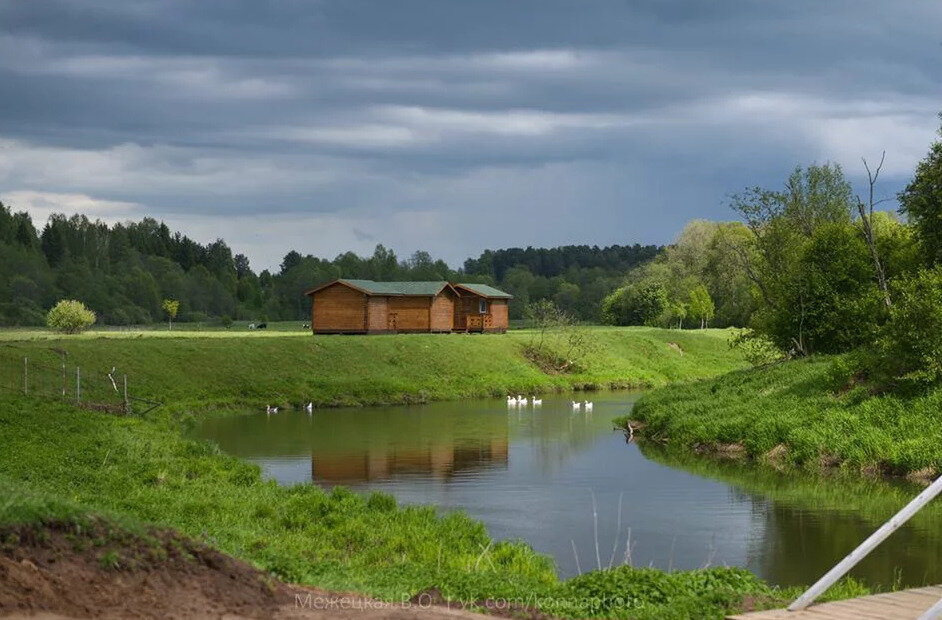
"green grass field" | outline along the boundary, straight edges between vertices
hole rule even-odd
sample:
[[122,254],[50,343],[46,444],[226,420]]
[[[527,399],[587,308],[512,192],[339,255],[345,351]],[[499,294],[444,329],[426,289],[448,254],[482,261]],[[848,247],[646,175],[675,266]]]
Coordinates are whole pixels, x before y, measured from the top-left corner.
[[[558,581],[551,562],[522,543],[492,541],[481,524],[459,513],[437,514],[433,507],[398,507],[394,499],[384,494],[356,495],[340,487],[328,493],[313,484],[285,487],[261,479],[259,468],[219,452],[210,444],[183,439],[176,426],[165,422],[116,416],[0,392],[0,425],[4,441],[0,457],[0,545],[6,544],[3,526],[43,523],[53,519],[81,525],[103,514],[118,538],[126,531],[139,536],[145,523],[171,528],[249,562],[285,580],[340,590],[354,590],[397,602],[429,588],[438,588],[448,599],[468,602],[501,597],[537,604],[546,613],[569,617],[654,618],[720,618],[739,607],[746,596],[757,607],[777,606],[796,596],[798,589],[775,589],[743,569],[720,567],[704,570],[670,572],[625,566]],[[856,582],[842,582],[828,597],[845,597],[865,592]]]
[[527,329],[502,335],[442,335],[312,336],[309,332],[215,331],[94,331],[67,337],[44,331],[13,330],[0,332],[0,379],[15,385],[25,356],[35,365],[58,366],[62,350],[67,352],[68,364],[81,366],[84,372],[103,372],[115,366],[119,375],[127,374],[132,395],[158,400],[176,408],[197,408],[230,404],[295,406],[312,401],[318,406],[400,403],[576,389],[648,387],[712,376],[744,367],[742,357],[727,346],[727,330],[680,331],[651,328],[586,327],[592,350],[579,373],[548,375],[524,357],[523,348],[534,336]]
[[[139,531],[143,523],[172,528],[248,561],[284,579],[329,588],[358,591],[394,600],[434,586],[451,599],[469,601],[505,596],[538,603],[545,612],[574,617],[720,618],[747,596],[759,606],[778,605],[796,593],[773,588],[745,570],[729,568],[667,573],[653,569],[621,567],[559,582],[551,562],[522,543],[491,541],[482,525],[458,513],[439,515],[433,508],[399,506],[387,495],[359,496],[341,488],[328,493],[313,485],[285,487],[261,479],[258,468],[219,452],[213,445],[185,439],[173,417],[125,417],[74,408],[67,403],[27,398],[11,390],[0,390],[0,426],[4,441],[0,457],[0,525],[56,519],[86,520],[102,514],[120,530]],[[737,353],[728,350],[726,331],[682,332],[639,328],[588,328],[594,351],[579,374],[547,375],[523,356],[523,348],[532,334],[525,331],[493,336],[417,335],[362,337],[315,337],[303,332],[93,332],[70,338],[22,330],[0,332],[0,361],[6,361],[15,379],[25,355],[35,367],[59,363],[61,352],[89,373],[115,367],[128,374],[136,394],[163,399],[167,411],[195,410],[227,403],[299,403],[311,400],[323,405],[451,398],[575,388],[654,385],[715,375],[744,366]],[[830,596],[858,594],[862,589],[850,581]]]
[[814,358],[787,362],[769,367],[741,371],[694,383],[651,392],[641,398],[631,416],[646,423],[644,436],[668,442],[672,447],[685,449],[726,444],[741,445],[748,456],[777,464],[817,470],[823,467],[894,475],[911,474],[927,479],[942,469],[942,389],[938,388],[919,395],[873,395],[861,386],[850,388],[832,370],[838,358],[819,356]]

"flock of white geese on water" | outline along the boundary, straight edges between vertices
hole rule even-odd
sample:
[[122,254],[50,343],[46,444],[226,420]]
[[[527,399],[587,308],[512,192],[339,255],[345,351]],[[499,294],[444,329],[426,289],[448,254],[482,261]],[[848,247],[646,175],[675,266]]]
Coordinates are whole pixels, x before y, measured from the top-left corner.
[[[266,405],[266,413],[270,415],[279,413],[279,407],[277,406]],[[303,409],[309,414],[313,414],[313,402],[310,402],[305,405],[303,405]]]
[[[508,407],[522,407],[530,404],[534,407],[540,407],[544,401],[535,397],[530,398],[520,395],[507,397],[507,403]],[[583,410],[590,413],[593,409],[593,402],[589,401],[571,401],[573,411]],[[266,405],[266,414],[277,414],[279,411],[279,407],[275,406]],[[313,411],[313,403],[311,401],[302,407],[310,415]]]
[[[517,407],[526,406],[531,403],[535,407],[541,406],[543,402],[542,399],[535,398],[535,396],[531,399],[521,395],[507,397],[507,403],[508,407]],[[590,401],[579,402],[581,401],[571,401],[572,409],[575,411],[582,410],[589,412],[593,410],[594,403]]]

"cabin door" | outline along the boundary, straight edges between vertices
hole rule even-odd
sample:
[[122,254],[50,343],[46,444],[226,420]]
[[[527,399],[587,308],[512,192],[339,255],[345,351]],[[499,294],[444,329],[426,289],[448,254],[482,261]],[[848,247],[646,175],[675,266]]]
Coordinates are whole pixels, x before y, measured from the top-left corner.
[[393,332],[398,331],[398,317],[397,313],[388,313],[387,318],[387,329]]

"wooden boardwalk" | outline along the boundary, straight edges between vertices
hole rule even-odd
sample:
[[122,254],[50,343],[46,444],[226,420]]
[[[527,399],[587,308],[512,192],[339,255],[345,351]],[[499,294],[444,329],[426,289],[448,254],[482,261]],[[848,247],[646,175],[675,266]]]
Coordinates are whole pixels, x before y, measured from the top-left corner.
[[942,586],[930,586],[896,592],[885,593],[826,603],[814,604],[803,610],[792,612],[783,609],[754,612],[728,617],[733,620],[915,620],[942,598]]

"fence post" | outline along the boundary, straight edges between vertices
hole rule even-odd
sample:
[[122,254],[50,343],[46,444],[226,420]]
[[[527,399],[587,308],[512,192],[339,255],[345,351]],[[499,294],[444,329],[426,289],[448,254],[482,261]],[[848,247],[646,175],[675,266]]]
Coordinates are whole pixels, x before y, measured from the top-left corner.
[[81,384],[80,371],[80,367],[76,366],[76,404],[80,406],[81,400]]
[[24,357],[24,368],[23,387],[23,391],[24,395],[28,395],[28,357]]
[[127,388],[127,378],[126,373],[123,377],[123,384],[124,406],[124,411],[125,415],[129,415],[130,411]]

